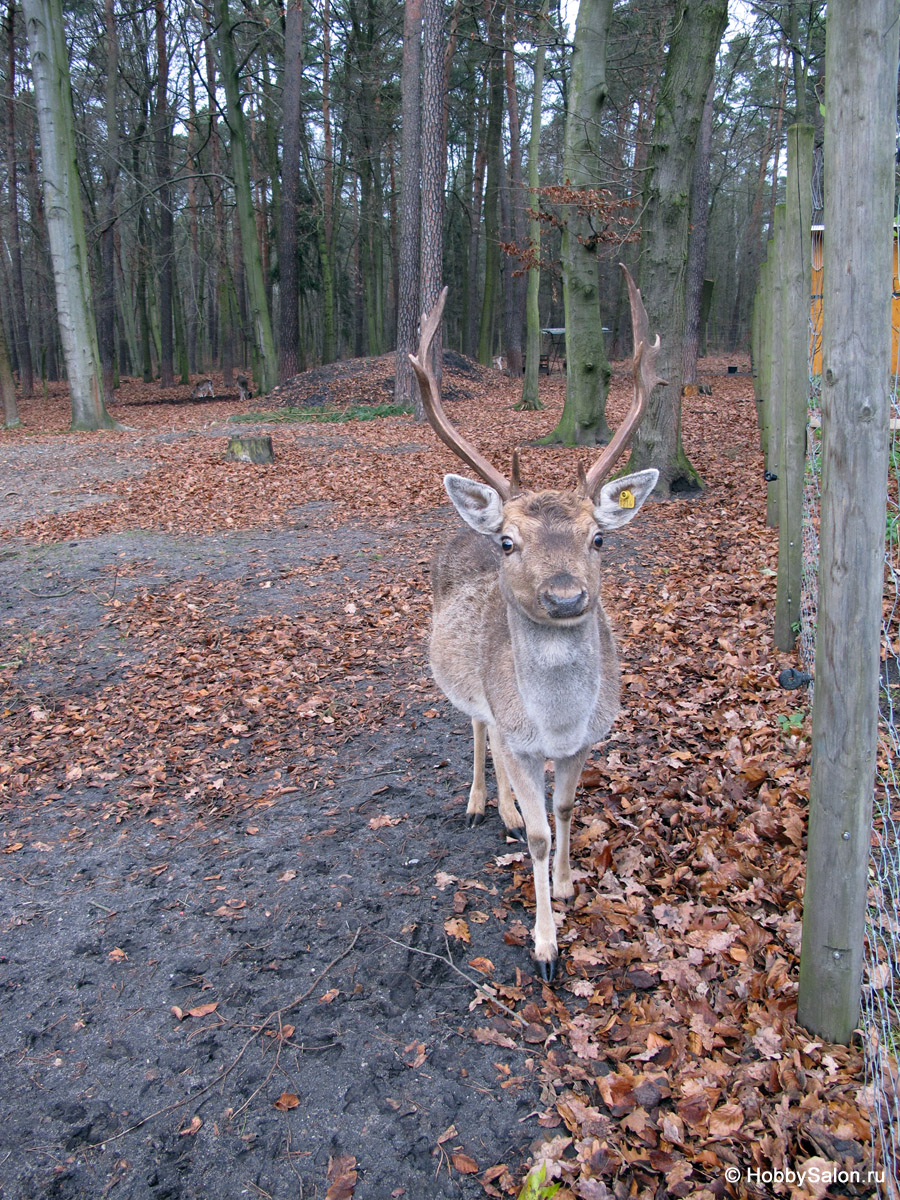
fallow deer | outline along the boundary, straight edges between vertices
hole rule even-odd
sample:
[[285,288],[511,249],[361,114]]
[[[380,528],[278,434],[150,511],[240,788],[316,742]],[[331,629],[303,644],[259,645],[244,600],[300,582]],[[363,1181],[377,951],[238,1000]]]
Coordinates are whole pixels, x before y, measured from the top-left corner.
[[469,826],[483,822],[485,810],[485,742],[489,742],[496,773],[500,817],[513,836],[524,827],[532,861],[536,901],[534,955],[543,979],[553,981],[558,953],[549,874],[551,831],[546,811],[545,760],[554,763],[553,807],[557,842],[552,875],[552,897],[566,900],[574,895],[569,858],[570,827],[577,783],[590,748],[608,733],[619,711],[619,670],[614,638],[600,599],[602,531],[620,528],[634,517],[657,483],[658,471],[650,468],[604,483],[643,416],[651,390],[659,381],[655,367],[660,348],[659,337],[650,343],[647,315],[638,289],[623,266],[629,287],[634,338],[632,407],[610,442],[586,473],[581,466],[574,491],[521,491],[517,455],[509,481],[447,420],[430,360],[431,344],[442,317],[446,287],[430,313],[422,316],[418,354],[410,357],[419,382],[425,411],[436,433],[484,482],[448,473],[443,483],[465,526],[437,556],[432,565],[433,607],[430,659],[434,677],[453,705],[471,717],[474,735],[473,777],[467,809]]
[[191,399],[194,400],[205,397],[214,398],[213,382],[211,378],[207,378],[195,384],[191,392]]

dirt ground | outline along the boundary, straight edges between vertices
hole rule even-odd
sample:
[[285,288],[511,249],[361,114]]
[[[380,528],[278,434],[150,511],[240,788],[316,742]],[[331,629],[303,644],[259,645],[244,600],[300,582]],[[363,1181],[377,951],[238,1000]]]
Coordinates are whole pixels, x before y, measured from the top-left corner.
[[[191,1200],[203,1197],[352,1197],[375,1200],[513,1195],[536,1148],[572,1128],[573,1096],[592,1097],[587,1128],[597,1146],[614,1119],[636,1110],[662,1129],[668,1044],[675,1009],[661,1006],[649,1036],[636,1014],[657,983],[694,970],[700,1029],[714,994],[747,997],[708,956],[735,928],[721,905],[689,927],[667,907],[651,944],[625,936],[664,873],[685,854],[709,866],[712,842],[685,847],[679,819],[713,830],[752,819],[771,861],[742,875],[756,922],[730,973],[759,954],[750,994],[767,979],[778,1013],[746,1022],[747,1058],[738,1024],[720,1017],[715,1031],[732,1064],[748,1059],[737,1111],[752,1122],[751,1089],[777,1089],[771,1039],[785,1037],[792,985],[775,969],[796,942],[795,876],[778,856],[797,851],[781,823],[804,755],[777,741],[781,796],[766,793],[773,763],[749,774],[735,729],[757,739],[783,708],[758,593],[772,554],[763,532],[745,538],[750,505],[734,476],[734,459],[753,454],[753,400],[746,388],[723,433],[709,406],[693,415],[693,450],[706,474],[724,463],[715,502],[660,511],[606,542],[614,617],[626,633],[626,720],[596,756],[617,774],[613,831],[609,796],[582,796],[574,844],[584,857],[577,902],[588,947],[607,944],[608,965],[563,931],[564,969],[555,991],[540,983],[528,952],[532,913],[527,853],[502,837],[499,819],[469,831],[463,817],[470,767],[469,729],[436,689],[427,672],[428,559],[453,525],[439,487],[447,457],[407,418],[347,426],[275,427],[276,468],[221,466],[229,404],[163,406],[139,388],[115,415],[131,429],[108,435],[66,435],[64,397],[22,408],[31,429],[0,442],[0,800],[0,1047],[0,1195],[5,1200]],[[736,1195],[700,1154],[692,1182],[648,1125],[642,1190],[588,1142],[575,1140],[583,1173],[569,1194],[592,1200],[631,1195]],[[642,707],[691,709],[699,692],[708,707],[683,741],[646,722]],[[627,1052],[645,1065],[626,1109],[597,1098]],[[525,465],[549,480],[575,477],[568,452],[525,452]],[[679,538],[690,537],[698,593],[670,582]],[[736,580],[753,563],[733,602],[702,582],[705,561]],[[714,1142],[722,1161],[744,1161],[736,1115]],[[684,966],[668,971],[663,941],[673,931],[694,939]],[[708,628],[691,660],[677,640],[698,612]],[[721,624],[729,604],[753,648],[745,653]],[[636,830],[657,830],[660,856],[635,854]],[[639,679],[640,664],[664,667],[663,698]],[[675,871],[680,912],[706,903]],[[509,437],[523,445],[529,414],[508,414]],[[798,1122],[829,1122],[801,1098],[792,1099]],[[594,898],[600,880],[617,915],[608,927]],[[702,1062],[713,1043],[704,1036],[678,1045]],[[644,630],[644,587],[653,589],[656,631]],[[745,717],[730,671],[752,695],[755,718]],[[850,1092],[859,1066],[836,1052]],[[862,1156],[844,1117],[843,1153]]]

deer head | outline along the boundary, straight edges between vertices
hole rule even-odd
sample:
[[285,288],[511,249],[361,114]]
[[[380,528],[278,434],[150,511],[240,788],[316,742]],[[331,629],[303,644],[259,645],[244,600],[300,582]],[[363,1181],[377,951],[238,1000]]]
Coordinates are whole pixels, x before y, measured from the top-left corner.
[[447,291],[445,287],[431,312],[422,316],[418,354],[410,358],[418,380],[427,417],[438,436],[482,479],[481,483],[452,473],[444,477],[445,488],[461,517],[475,531],[491,538],[500,549],[504,594],[534,621],[553,624],[575,623],[594,610],[599,598],[599,556],[603,530],[617,529],[632,520],[655,486],[659,475],[653,468],[605,482],[643,417],[652,388],[661,381],[654,368],[660,349],[659,337],[650,342],[647,315],[639,291],[626,267],[622,267],[629,288],[634,336],[633,399],[629,412],[604,450],[586,472],[582,468],[574,491],[521,492],[518,459],[514,454],[511,478],[507,479],[455,429],[446,416],[430,359],[432,341],[441,320]]

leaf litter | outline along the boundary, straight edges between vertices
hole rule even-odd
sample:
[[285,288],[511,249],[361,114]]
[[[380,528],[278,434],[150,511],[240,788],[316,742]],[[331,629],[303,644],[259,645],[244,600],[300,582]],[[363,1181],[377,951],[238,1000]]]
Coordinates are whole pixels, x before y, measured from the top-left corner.
[[[430,1097],[447,1090],[447,1058],[411,1015],[431,987],[455,977],[424,959],[468,962],[491,983],[440,1004],[457,1043],[487,1071],[504,1103],[520,1094],[527,1112],[507,1117],[509,1139],[485,1137],[457,1099],[425,1157],[432,1195],[516,1195],[530,1162],[540,1165],[561,1199],[822,1194],[755,1173],[825,1162],[834,1170],[829,1195],[865,1196],[872,1148],[860,1050],[819,1043],[795,1021],[809,765],[808,721],[776,679],[790,660],[771,643],[777,539],[767,528],[750,381],[707,359],[713,394],[685,398],[685,447],[709,486],[703,500],[649,505],[630,532],[610,540],[605,603],[619,638],[624,712],[585,769],[572,833],[575,900],[559,907],[562,974],[554,989],[534,978],[527,952],[533,889],[528,855],[491,846],[492,825],[461,833],[468,751],[464,730],[427,676],[428,559],[451,522],[439,483],[448,455],[410,416],[332,427],[274,425],[276,464],[256,469],[221,461],[231,404],[160,406],[137,384],[117,416],[136,430],[77,437],[62,433],[64,396],[22,408],[27,435],[6,434],[2,446],[79,462],[71,479],[57,467],[58,505],[26,505],[2,531],[5,571],[44,571],[38,594],[72,583],[50,551],[57,546],[127,547],[72,597],[8,605],[2,625],[0,773],[6,876],[41,876],[35,864],[130,836],[203,846],[208,917],[261,940],[252,923],[269,900],[242,866],[240,881],[225,878],[234,840],[263,840],[285,813],[317,812],[295,827],[351,915],[360,918],[352,867],[342,866],[342,778],[373,774],[354,794],[359,826],[353,854],[379,847],[395,865],[432,855],[415,885],[393,880],[387,911],[398,913],[416,986],[403,994],[411,1022],[394,1039],[382,1102],[393,1123],[412,1101],[388,1084],[394,1072],[431,1076]],[[494,371],[468,374],[452,419],[503,466],[518,446],[525,485],[566,486],[585,452],[529,444],[556,421],[563,394],[559,381],[547,383],[545,413],[515,413],[516,385]],[[298,1144],[283,1123],[278,1138],[281,1167],[336,1196],[403,1195],[404,1181],[367,1160],[365,1140]],[[275,1039],[259,1098],[289,1123],[309,1100],[284,1063],[318,1036],[314,1026]],[[187,974],[192,993],[170,1009],[183,1028],[241,1020]],[[341,974],[309,994],[323,1024],[367,989],[367,980]],[[194,569],[163,570],[134,549],[204,534]],[[136,971],[135,950],[110,907],[109,969]],[[335,385],[347,403],[384,400],[367,372],[342,372]],[[181,1155],[214,1134],[178,1112],[169,1124]],[[101,1112],[74,1158],[128,1122],[119,1113]],[[414,813],[424,787],[440,815],[426,837]],[[616,370],[610,402],[614,423],[627,404],[628,374]],[[241,549],[243,572],[215,568],[222,540]],[[284,853],[272,855],[282,892],[302,881]],[[90,631],[67,615],[81,601],[97,619]],[[149,866],[165,895],[170,865]],[[440,843],[467,848],[449,867]],[[8,913],[8,932],[30,923]]]

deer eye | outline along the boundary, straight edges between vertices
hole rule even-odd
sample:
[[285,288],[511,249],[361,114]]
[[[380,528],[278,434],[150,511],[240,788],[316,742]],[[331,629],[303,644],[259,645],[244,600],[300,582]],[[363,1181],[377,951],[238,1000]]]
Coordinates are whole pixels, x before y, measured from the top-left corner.
[[512,538],[507,535],[503,535],[500,540],[500,545],[505,555],[509,555],[514,551],[515,545]]
[[594,547],[598,549],[602,547],[603,543],[603,537],[600,532],[596,532],[593,537],[592,543]]

